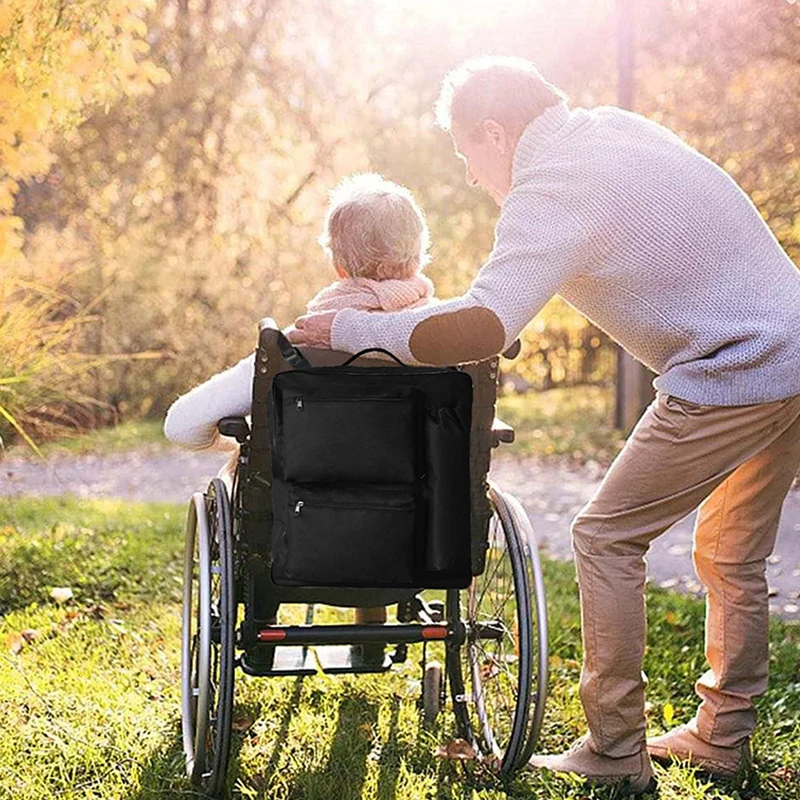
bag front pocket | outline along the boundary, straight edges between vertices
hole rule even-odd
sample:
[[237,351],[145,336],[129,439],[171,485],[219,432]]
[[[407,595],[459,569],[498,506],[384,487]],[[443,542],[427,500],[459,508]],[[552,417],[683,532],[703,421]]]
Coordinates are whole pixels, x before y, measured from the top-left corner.
[[412,586],[414,580],[416,512],[413,488],[371,487],[357,489],[337,490],[295,486],[288,495],[287,523],[286,573],[289,578],[313,585],[358,586]]
[[416,461],[416,430],[413,397],[387,397],[319,398],[296,395],[283,400],[284,466],[286,480],[296,482],[412,483],[415,479]]

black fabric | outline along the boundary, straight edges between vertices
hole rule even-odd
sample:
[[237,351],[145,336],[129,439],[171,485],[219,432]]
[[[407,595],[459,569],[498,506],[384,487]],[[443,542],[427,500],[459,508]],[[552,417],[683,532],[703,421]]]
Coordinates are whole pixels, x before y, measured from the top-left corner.
[[401,587],[463,588],[471,582],[470,531],[470,479],[469,460],[473,379],[466,373],[453,368],[401,367],[341,367],[303,367],[274,376],[268,402],[273,478],[272,580],[280,586]]

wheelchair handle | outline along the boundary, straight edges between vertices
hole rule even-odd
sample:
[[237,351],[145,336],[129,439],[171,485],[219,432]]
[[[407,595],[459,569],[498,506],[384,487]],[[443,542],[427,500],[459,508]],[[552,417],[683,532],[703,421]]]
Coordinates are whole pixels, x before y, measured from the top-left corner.
[[277,336],[277,343],[282,356],[287,363],[294,369],[308,369],[312,366],[297,348],[293,346],[282,331],[279,328],[276,332]]

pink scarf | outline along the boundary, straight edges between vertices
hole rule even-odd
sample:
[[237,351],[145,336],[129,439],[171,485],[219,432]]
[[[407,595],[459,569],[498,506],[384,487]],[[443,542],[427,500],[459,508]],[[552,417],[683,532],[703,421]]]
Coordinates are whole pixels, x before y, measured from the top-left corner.
[[315,312],[348,308],[372,311],[391,311],[427,305],[432,302],[435,289],[431,280],[426,275],[418,274],[408,279],[391,279],[379,281],[367,278],[347,278],[338,280],[322,289],[307,305],[308,312]]

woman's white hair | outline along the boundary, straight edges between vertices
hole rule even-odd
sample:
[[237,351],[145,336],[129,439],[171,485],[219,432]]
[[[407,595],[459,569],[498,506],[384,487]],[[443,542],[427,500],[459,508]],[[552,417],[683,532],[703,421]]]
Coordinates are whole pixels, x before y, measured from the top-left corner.
[[423,214],[409,190],[374,173],[354,175],[345,179],[332,191],[322,234],[319,241],[335,265],[346,271],[350,277],[364,277],[378,280],[410,278],[429,262],[429,231]]

